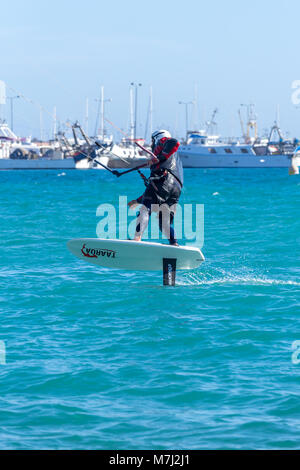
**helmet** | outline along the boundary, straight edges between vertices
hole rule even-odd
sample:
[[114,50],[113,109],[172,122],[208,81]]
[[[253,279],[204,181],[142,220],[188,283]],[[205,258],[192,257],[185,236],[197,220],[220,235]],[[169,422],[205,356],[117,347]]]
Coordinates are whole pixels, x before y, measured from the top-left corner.
[[154,132],[153,132],[151,137],[152,139],[152,143],[156,146],[160,139],[164,138],[171,138],[171,134],[166,130],[158,130]]

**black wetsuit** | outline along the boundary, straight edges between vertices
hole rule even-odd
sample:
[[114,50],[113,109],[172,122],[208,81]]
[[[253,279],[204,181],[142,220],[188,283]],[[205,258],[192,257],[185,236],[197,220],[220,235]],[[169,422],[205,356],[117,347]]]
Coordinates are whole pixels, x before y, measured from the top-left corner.
[[175,236],[173,224],[176,207],[180,196],[183,183],[183,173],[182,164],[180,159],[176,152],[179,146],[179,142],[175,139],[171,138],[167,139],[163,138],[155,148],[154,153],[160,162],[152,165],[147,187],[144,193],[137,201],[141,203],[145,209],[140,211],[136,230],[137,234],[142,234],[147,227],[152,210],[154,210],[153,205],[161,206],[165,204],[168,209],[167,213],[159,211],[159,227],[161,231],[167,233],[171,245],[177,243]]

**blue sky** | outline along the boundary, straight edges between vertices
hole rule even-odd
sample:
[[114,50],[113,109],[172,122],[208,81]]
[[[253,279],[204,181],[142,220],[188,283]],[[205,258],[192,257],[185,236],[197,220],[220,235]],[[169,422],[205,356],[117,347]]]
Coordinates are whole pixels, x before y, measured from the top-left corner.
[[[134,0],[105,2],[93,0],[54,0],[46,3],[34,0],[12,1],[1,5],[0,52],[0,79],[7,83],[9,96],[16,90],[51,112],[56,105],[60,121],[79,119],[83,123],[86,97],[90,103],[90,130],[94,129],[96,110],[95,98],[99,95],[100,86],[104,84],[106,97],[114,100],[107,104],[107,117],[126,130],[128,122],[129,86],[131,81],[142,82],[139,97],[140,134],[143,134],[148,102],[149,86],[153,86],[154,106],[154,127],[177,128],[179,136],[184,135],[185,127],[184,107],[178,105],[178,100],[193,100],[195,84],[198,88],[199,126],[208,119],[214,108],[218,108],[218,132],[223,135],[237,135],[241,134],[237,111],[240,103],[255,102],[260,132],[271,126],[275,118],[276,106],[280,106],[280,122],[282,129],[290,132],[290,136],[300,135],[300,110],[291,103],[292,81],[300,79],[299,60],[299,3],[295,0],[265,0],[248,2],[235,0],[205,2],[190,0],[183,1],[155,0],[148,2]],[[17,133],[39,135],[39,107],[22,100],[15,100],[14,108],[15,112],[14,126]],[[44,126],[50,130],[51,124],[49,115],[44,112]],[[5,111],[8,122],[11,116],[7,104]],[[194,117],[190,111],[191,125]]]

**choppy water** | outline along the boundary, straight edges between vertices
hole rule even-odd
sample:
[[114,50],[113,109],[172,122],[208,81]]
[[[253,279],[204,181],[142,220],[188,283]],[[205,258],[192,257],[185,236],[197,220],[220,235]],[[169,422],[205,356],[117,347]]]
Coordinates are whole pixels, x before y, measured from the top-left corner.
[[300,365],[292,362],[292,342],[300,339],[299,316],[299,198],[300,180],[298,176],[289,177],[286,170],[186,170],[183,202],[205,203],[205,243],[202,249],[207,261],[194,273],[178,273],[178,287],[163,288],[155,273],[132,273],[109,271],[82,263],[68,252],[65,244],[68,239],[81,236],[95,237],[97,205],[102,202],[117,202],[119,192],[133,198],[141,194],[142,186],[138,178],[132,174],[119,180],[103,171],[21,171],[0,173],[1,248],[0,267],[0,331],[1,363],[4,359],[3,344],[6,348],[6,364],[0,364],[0,448],[142,449],[269,448],[295,449],[299,447],[300,429]]

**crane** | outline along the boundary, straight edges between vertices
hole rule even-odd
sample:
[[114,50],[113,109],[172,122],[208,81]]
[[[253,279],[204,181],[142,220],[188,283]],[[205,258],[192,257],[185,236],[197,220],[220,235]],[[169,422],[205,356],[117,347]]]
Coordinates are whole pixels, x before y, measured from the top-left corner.
[[212,116],[210,120],[206,121],[206,130],[207,134],[213,135],[216,130],[217,122],[216,124],[215,119],[214,121],[216,115],[219,109],[215,108],[212,114]]

